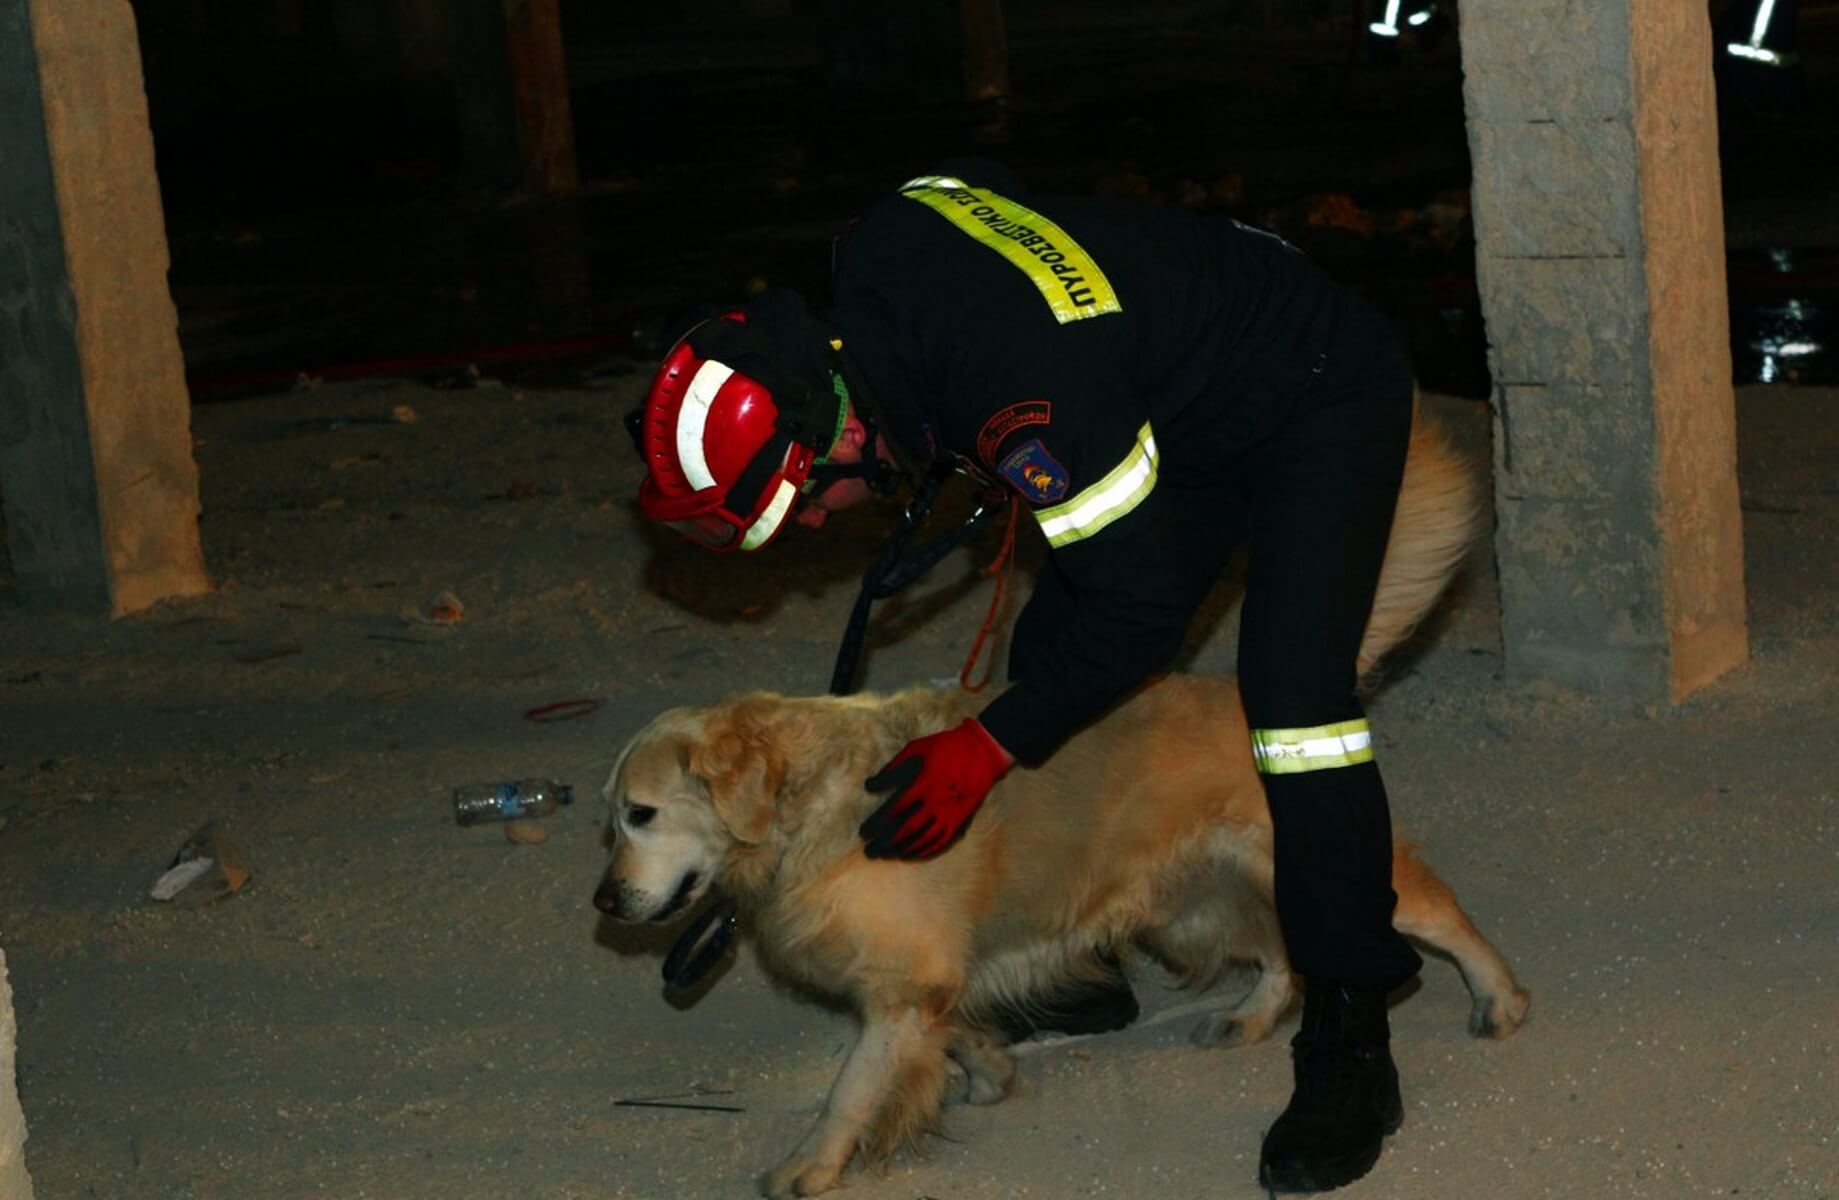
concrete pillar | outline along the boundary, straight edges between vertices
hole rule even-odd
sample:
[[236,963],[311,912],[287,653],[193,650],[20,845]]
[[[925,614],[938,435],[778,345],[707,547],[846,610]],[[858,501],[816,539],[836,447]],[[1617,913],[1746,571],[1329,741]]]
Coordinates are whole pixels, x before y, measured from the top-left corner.
[[27,1131],[15,1084],[16,1023],[3,950],[0,950],[0,1200],[32,1200],[32,1188],[25,1166],[23,1148]]
[[0,489],[17,592],[24,602],[120,614],[208,588],[197,522],[199,501],[175,311],[167,285],[168,256],[132,12],[127,0],[0,0]]
[[1669,0],[1464,0],[1461,24],[1480,290],[1489,331],[1494,385],[1496,492],[1504,642],[1509,673],[1607,694],[1674,701],[1748,659],[1710,26],[1705,5]]

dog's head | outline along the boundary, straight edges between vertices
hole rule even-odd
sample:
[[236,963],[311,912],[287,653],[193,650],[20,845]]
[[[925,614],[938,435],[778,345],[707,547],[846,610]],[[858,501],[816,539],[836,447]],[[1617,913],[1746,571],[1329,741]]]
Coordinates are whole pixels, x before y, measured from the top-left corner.
[[762,843],[771,831],[775,799],[785,775],[785,756],[757,708],[732,703],[705,710],[674,710],[661,715],[627,745],[605,788],[615,824],[612,860],[593,900],[599,910],[625,922],[662,922],[671,919],[699,900],[720,876],[736,850]]

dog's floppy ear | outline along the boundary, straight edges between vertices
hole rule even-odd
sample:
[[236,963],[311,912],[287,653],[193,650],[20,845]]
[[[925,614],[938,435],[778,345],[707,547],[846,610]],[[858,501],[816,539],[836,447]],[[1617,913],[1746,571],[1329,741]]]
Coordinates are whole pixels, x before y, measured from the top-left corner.
[[690,746],[689,770],[707,786],[715,812],[730,834],[744,844],[754,845],[764,841],[772,824],[777,794],[784,777],[785,757],[767,725],[735,714],[711,723],[703,738]]

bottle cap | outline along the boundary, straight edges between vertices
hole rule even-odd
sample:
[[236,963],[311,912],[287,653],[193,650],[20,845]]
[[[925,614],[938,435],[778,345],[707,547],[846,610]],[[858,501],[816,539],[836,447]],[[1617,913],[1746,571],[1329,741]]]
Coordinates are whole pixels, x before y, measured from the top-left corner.
[[574,798],[572,785],[566,784],[559,784],[556,791],[557,800],[560,805],[571,805]]

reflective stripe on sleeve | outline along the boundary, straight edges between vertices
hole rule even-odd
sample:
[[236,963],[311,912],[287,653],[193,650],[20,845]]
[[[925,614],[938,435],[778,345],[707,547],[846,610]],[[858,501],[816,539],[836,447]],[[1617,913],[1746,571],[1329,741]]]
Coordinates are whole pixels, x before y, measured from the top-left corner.
[[1051,547],[1056,548],[1090,537],[1132,510],[1155,488],[1159,459],[1152,427],[1146,422],[1138,432],[1136,443],[1123,461],[1102,479],[1061,504],[1036,511],[1035,516]]
[[1374,760],[1369,722],[1363,718],[1325,726],[1289,729],[1256,729],[1251,731],[1252,748],[1258,771],[1267,774],[1287,774],[1343,767]]

